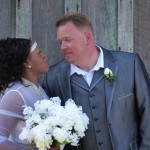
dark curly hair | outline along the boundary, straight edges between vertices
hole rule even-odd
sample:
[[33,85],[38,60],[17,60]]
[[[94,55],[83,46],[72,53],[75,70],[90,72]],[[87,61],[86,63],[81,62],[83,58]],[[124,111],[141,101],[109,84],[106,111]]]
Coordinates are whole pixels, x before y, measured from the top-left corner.
[[30,50],[31,40],[27,39],[13,38],[6,38],[8,39],[4,39],[0,40],[0,92],[4,91],[9,85],[11,83],[15,81],[22,81],[23,69],[24,66],[23,65],[25,61],[26,61],[29,54],[30,54]]

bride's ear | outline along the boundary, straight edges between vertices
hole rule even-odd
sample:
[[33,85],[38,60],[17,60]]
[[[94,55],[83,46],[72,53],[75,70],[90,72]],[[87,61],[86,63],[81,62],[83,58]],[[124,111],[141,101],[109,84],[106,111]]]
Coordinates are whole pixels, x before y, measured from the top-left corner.
[[27,61],[23,64],[25,68],[29,68],[30,70],[31,66]]
[[28,64],[26,61],[23,65],[26,69],[28,65]]

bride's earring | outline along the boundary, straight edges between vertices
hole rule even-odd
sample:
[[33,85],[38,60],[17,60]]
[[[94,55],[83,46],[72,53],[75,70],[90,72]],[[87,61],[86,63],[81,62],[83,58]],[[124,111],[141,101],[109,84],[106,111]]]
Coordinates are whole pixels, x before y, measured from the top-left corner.
[[29,65],[28,68],[31,68],[31,65]]

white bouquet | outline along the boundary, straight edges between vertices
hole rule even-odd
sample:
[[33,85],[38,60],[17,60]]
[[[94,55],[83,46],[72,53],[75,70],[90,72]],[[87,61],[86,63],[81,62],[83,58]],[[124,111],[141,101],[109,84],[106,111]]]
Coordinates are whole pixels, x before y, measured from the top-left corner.
[[26,140],[31,143],[35,143],[37,148],[40,150],[46,150],[52,147],[64,145],[68,143],[69,143],[74,146],[77,146],[80,138],[82,138],[85,134],[84,135],[85,130],[89,127],[86,126],[89,124],[89,119],[85,113],[83,113],[82,108],[81,106],[77,106],[72,99],[68,99],[68,101],[66,101],[65,106],[61,106],[61,101],[59,97],[54,97],[49,100],[44,99],[46,100],[37,101],[34,105],[34,110],[32,107],[28,106],[25,107],[23,112],[25,116],[26,122],[25,120],[26,125],[23,129],[19,137],[22,140]]

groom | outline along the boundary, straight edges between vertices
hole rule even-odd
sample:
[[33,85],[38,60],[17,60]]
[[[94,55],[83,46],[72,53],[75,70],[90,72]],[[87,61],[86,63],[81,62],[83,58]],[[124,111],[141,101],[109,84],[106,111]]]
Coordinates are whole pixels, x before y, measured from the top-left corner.
[[[90,119],[90,123],[83,139],[81,139],[79,147],[66,146],[65,150],[118,150],[150,150],[150,80],[143,64],[141,60],[137,54],[117,51],[109,51],[97,45],[95,45],[93,31],[91,24],[87,17],[78,13],[72,13],[61,18],[56,22],[57,34],[57,39],[60,44],[60,49],[64,54],[65,60],[49,68],[49,72],[45,76],[45,84],[48,93],[51,97],[58,96],[61,98],[63,105],[68,98],[72,98],[77,105],[81,105],[84,111]],[[112,77],[109,73],[103,74],[106,68],[112,72]],[[108,79],[105,75],[110,75]]]

